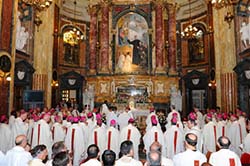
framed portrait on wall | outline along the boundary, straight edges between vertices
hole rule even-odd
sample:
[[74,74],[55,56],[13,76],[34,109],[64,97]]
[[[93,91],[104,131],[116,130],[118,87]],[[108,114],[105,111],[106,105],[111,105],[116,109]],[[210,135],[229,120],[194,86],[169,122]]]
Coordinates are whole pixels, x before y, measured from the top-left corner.
[[113,36],[113,44],[114,42],[113,51],[113,69],[115,73],[124,74],[132,74],[130,73],[136,74],[149,73],[151,66],[151,46],[152,34],[149,33],[149,31],[152,27],[151,22],[151,14],[150,9],[151,11],[150,5],[136,5],[132,8],[128,5],[118,5],[113,7],[112,20],[113,18],[112,29],[116,32]]

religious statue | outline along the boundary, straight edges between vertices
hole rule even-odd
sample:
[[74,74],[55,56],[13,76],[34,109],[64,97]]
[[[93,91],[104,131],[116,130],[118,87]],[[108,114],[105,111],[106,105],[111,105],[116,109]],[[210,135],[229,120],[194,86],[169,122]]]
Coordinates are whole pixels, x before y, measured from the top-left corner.
[[171,85],[170,90],[170,96],[171,94],[170,98],[170,102],[171,106],[174,105],[177,111],[182,111],[182,97],[179,89],[178,91],[175,85]]
[[24,51],[24,48],[27,43],[28,37],[29,39],[29,34],[26,30],[25,27],[22,26],[21,23],[19,16],[20,16],[20,12],[17,12],[17,24],[16,39],[16,49]]
[[93,111],[94,105],[94,98],[95,96],[94,91],[94,87],[92,86],[88,86],[90,87],[86,88],[83,94],[83,105],[85,106],[89,106],[91,111],[92,109]]

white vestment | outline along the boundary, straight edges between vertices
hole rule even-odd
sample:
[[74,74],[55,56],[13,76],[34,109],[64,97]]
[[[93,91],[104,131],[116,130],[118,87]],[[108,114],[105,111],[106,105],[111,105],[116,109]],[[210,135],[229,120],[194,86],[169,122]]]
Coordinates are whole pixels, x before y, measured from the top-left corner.
[[[152,143],[157,141],[158,142],[163,146],[161,147],[165,147],[165,143],[164,136],[162,130],[157,127],[158,126],[154,126],[149,130],[147,131],[143,137],[144,145],[145,145],[146,153],[147,153],[151,150],[149,149]],[[165,148],[162,148],[162,155],[165,156],[166,156],[166,152]]]
[[244,138],[245,138],[247,134],[246,127],[246,121],[245,117],[240,116],[238,121],[240,125],[241,129],[241,133],[242,137],[241,135],[242,139],[241,142],[242,142]]
[[203,136],[203,143],[204,149],[203,147],[204,153],[205,155],[208,151],[210,152],[214,152],[216,151],[217,135],[217,127],[215,123],[211,121],[204,125],[204,126],[202,134]]
[[177,113],[177,117],[178,119],[176,120],[181,121],[180,113],[177,111],[173,109],[168,115],[167,118],[167,123],[170,124],[171,124],[172,115],[175,113]]
[[15,118],[12,114],[9,118],[9,123],[8,123],[11,129],[12,129],[13,126],[15,122]]
[[107,143],[106,139],[105,134],[106,136],[106,129],[102,128],[104,127],[96,126],[94,130],[90,131],[92,133],[89,136],[89,141],[88,145],[95,144],[99,147],[100,151],[100,155],[101,154],[106,150],[106,141]]
[[187,131],[185,135],[189,133],[192,133],[196,135],[197,137],[197,142],[196,149],[200,151],[201,152],[202,152],[203,142],[203,138],[202,133],[199,127],[198,126],[194,126],[194,127]]
[[28,129],[27,135],[28,141],[31,145],[32,143],[33,138],[34,126],[36,122],[35,123],[33,119],[31,119],[29,120]]
[[118,116],[118,119],[117,123],[118,121],[120,131],[126,126],[128,125],[128,121],[131,117],[132,118],[129,113],[128,113],[125,111],[124,111]]
[[50,128],[49,124],[44,120],[42,119],[40,120],[35,124],[34,128],[32,144],[31,146],[34,147],[37,145],[44,144],[47,148],[49,154],[49,158],[52,152],[51,150],[52,146],[52,137]]
[[250,134],[249,132],[245,138],[244,137],[243,146],[243,152],[250,153]]
[[164,134],[165,144],[167,146],[163,147],[165,146],[162,147],[165,148],[167,154],[166,156],[171,159],[172,159],[174,155],[183,151],[184,151],[184,137],[182,131],[175,125],[173,125],[169,128],[168,128]]
[[87,134],[90,135],[94,129],[96,125],[96,121],[91,119],[87,119],[88,129],[89,133]]
[[54,142],[64,141],[66,133],[65,135],[65,132],[63,128],[63,125],[57,122],[53,124],[51,128],[53,142],[56,143]]
[[239,123],[237,122],[239,121],[235,121],[233,122],[232,122],[228,130],[228,138],[230,139],[231,143],[232,147],[233,145],[234,152],[235,152],[240,156],[241,156],[241,152],[239,148],[239,147],[242,143],[241,138],[242,137],[241,132],[241,128]]
[[197,165],[201,166],[201,164],[207,161],[207,160],[206,156],[199,151],[193,151],[189,149],[186,150],[186,151],[175,155],[173,158],[174,165],[177,166],[199,166]]
[[221,136],[228,136],[228,127],[226,121],[219,121],[217,124],[217,139]]
[[96,159],[91,159],[86,162],[80,165],[81,166],[102,166],[101,162]]
[[239,158],[236,153],[235,153],[232,151],[228,149],[222,149],[218,151],[211,154],[209,161],[209,163],[213,165],[214,166],[231,166],[230,163],[230,159],[235,161],[231,161],[235,163],[235,166],[241,166],[241,163]]
[[11,147],[11,139],[10,141],[11,135],[11,131],[8,124],[2,123],[0,123],[0,151],[3,151],[1,152],[6,153]]
[[3,166],[28,166],[28,162],[33,159],[32,158],[32,157],[30,153],[26,151],[20,146],[15,146],[15,147],[8,151],[5,157],[5,165]]
[[109,127],[107,130],[106,134],[106,138],[107,142],[106,143],[106,147],[105,149],[112,150],[116,153],[117,159],[118,157],[120,148],[120,144],[119,140],[120,134],[118,130],[119,129],[117,129],[113,127]]
[[24,122],[23,121],[19,116],[16,120],[15,118],[15,121],[11,129],[12,135],[12,141],[11,145],[13,145],[10,147],[14,147],[15,145],[15,140],[18,135],[23,135],[27,136],[28,128],[28,124],[27,124]]
[[65,144],[68,150],[72,152],[73,152],[74,157],[73,158],[73,165],[75,166],[79,166],[80,161],[81,159],[81,155],[85,152],[86,148],[84,143],[83,142],[86,138],[80,126],[76,123],[77,124],[72,124],[68,129],[68,131],[65,138]]
[[139,159],[138,148],[140,147],[138,147],[140,143],[141,134],[139,130],[134,126],[131,124],[129,124],[129,125],[123,128],[120,133],[120,143],[122,143],[124,141],[129,140],[133,142],[134,152],[134,157],[135,159]]
[[82,141],[85,143],[85,147],[87,148],[89,137],[89,132],[90,134],[89,129],[87,124],[83,122],[79,122],[79,126],[80,126],[82,130],[84,135],[85,135],[85,139]]
[[149,125],[151,125],[151,118],[152,116],[156,116],[158,122],[159,122],[158,117],[155,113],[156,112],[152,112],[147,116],[146,123],[147,127]]
[[197,118],[197,122],[200,129],[203,129],[205,121],[204,123],[204,121],[203,114],[199,111],[196,112]]
[[163,156],[161,156],[162,158],[161,162],[161,166],[174,166],[173,161],[172,160],[167,158]]
[[5,154],[4,156],[3,152],[0,151],[0,165],[4,165],[3,166],[5,165]]
[[101,112],[101,113],[106,115],[106,117],[109,112],[108,106],[104,103],[104,105],[103,103],[101,109],[102,107]]
[[115,166],[142,166],[142,163],[140,161],[136,160],[131,157],[124,156],[122,157],[115,162]]
[[35,158],[34,159],[30,161],[28,165],[31,166],[46,166],[42,161],[41,159]]
[[107,117],[106,122],[107,126],[109,127],[110,126],[110,122],[111,120],[115,120],[117,123],[118,120],[117,115],[114,111],[110,111],[112,112],[109,112],[107,116],[105,117]]

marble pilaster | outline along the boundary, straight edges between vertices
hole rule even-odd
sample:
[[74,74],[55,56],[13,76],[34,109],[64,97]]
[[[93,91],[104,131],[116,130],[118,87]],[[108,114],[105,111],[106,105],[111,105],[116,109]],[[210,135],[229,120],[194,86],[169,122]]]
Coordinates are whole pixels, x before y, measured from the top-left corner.
[[100,50],[100,59],[99,63],[101,63],[100,67],[100,73],[109,73],[109,6],[108,2],[104,2],[101,6],[101,12],[102,14],[101,19],[102,17],[101,26],[101,33]]
[[176,41],[177,43],[176,34],[176,8],[175,4],[167,4],[166,6],[168,14],[168,45],[168,59],[169,69],[168,71],[169,75],[175,75],[177,74],[176,67]]
[[97,64],[96,60],[96,56],[97,50],[96,52],[97,42],[97,15],[98,7],[97,5],[93,5],[88,7],[88,12],[90,16],[90,28],[89,37],[90,51],[89,68],[89,74],[94,75],[92,74],[96,74],[96,68]]

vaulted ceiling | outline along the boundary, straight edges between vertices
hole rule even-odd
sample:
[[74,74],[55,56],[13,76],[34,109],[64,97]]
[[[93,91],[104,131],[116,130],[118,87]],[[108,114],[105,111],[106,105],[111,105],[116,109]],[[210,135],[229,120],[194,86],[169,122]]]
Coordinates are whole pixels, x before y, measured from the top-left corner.
[[[91,2],[91,4],[99,2],[103,0],[62,0],[61,3],[61,14],[71,18],[75,18],[79,20],[89,21],[90,18],[87,11],[88,6]],[[190,13],[189,6],[189,0],[174,0],[177,4],[177,20],[184,19],[188,18]],[[197,15],[204,13],[207,9],[207,5],[205,0],[190,0],[191,14],[192,16]],[[149,0],[115,0],[111,1],[115,4],[115,3],[120,4],[132,4],[130,3],[136,4],[143,3],[143,1],[147,2],[148,4]],[[74,2],[76,2],[76,5],[74,5]]]

